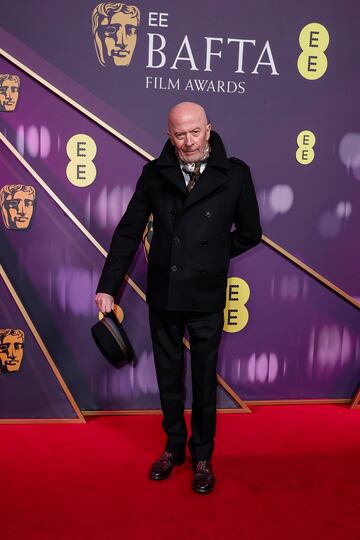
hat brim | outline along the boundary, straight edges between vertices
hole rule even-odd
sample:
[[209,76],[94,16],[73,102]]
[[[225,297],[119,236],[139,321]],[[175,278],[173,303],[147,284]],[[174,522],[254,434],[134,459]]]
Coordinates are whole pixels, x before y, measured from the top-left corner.
[[133,348],[124,329],[113,312],[108,313],[91,328],[91,332],[94,340],[98,348],[103,355],[112,365],[117,366],[124,361],[131,362],[134,356]]

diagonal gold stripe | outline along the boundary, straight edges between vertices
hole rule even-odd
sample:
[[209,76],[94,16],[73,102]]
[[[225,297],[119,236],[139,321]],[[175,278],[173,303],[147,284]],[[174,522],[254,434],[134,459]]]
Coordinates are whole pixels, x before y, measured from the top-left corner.
[[360,387],[356,394],[351,403],[351,409],[360,409]]
[[[19,310],[26,322],[46,359],[56,378],[78,417],[78,420],[70,419],[60,419],[63,423],[70,421],[84,423],[85,420],[76,402],[62,377],[53,360],[40,336],[20,299],[10,281],[2,265],[0,265],[0,275],[4,281]],[[3,419],[0,419],[0,423],[3,423]],[[14,421],[9,419],[8,421],[12,423]],[[47,419],[41,419],[45,422]],[[53,421],[57,419],[49,419]]]
[[[0,131],[0,141],[4,143],[9,150],[14,156],[49,195],[61,209],[80,230],[85,236],[100,252],[105,257],[107,256],[107,252],[95,238],[91,234],[71,211],[51,189],[43,179],[38,174],[17,150],[4,135]],[[240,406],[244,410],[249,409],[246,405],[228,385],[224,386],[221,381],[224,381],[220,378],[218,381]],[[137,294],[146,302],[146,295],[140,288],[131,278],[130,276],[126,275],[125,279]]]
[[56,87],[22,63],[3,49],[0,48],[0,54],[23,71],[39,82],[72,106],[96,123],[108,131],[148,160],[152,160],[154,158],[150,154],[104,121],[96,115],[84,107],[76,101],[64,93]]
[[218,372],[217,375],[217,380],[220,385],[224,388],[233,399],[235,401],[240,405],[241,411],[241,412],[246,413],[250,413],[252,412],[250,408],[248,406],[231,388],[219,374]]
[[351,296],[341,289],[335,285],[330,281],[303,262],[288,252],[283,248],[265,236],[263,234],[262,240],[272,248],[283,255],[290,260],[296,265],[326,286],[328,288],[336,293],[352,304],[360,310],[360,303]]
[[[101,245],[71,211],[53,191],[24,158],[5,136],[0,131],[0,139],[14,156],[31,175],[34,179],[47,193],[76,226],[104,257],[107,257],[107,252]],[[145,302],[146,296],[133,280],[127,275],[125,278],[129,284],[139,295]]]
[[[135,150],[144,157],[150,160],[155,158],[138,145],[123,135],[90,111],[89,111],[76,101],[61,91],[45,79],[0,47],[0,54],[20,69],[36,80],[93,121],[108,131],[129,146]],[[277,244],[267,237],[263,235],[262,240],[276,251],[304,270],[331,290],[360,309],[360,303],[335,285],[329,280],[298,259],[289,252]]]
[[[92,113],[83,107],[77,102],[65,94],[45,79],[26,66],[7,52],[0,48],[0,55],[4,56],[9,61],[67,102],[75,108],[80,111],[93,121],[98,124],[135,150],[147,159],[153,159],[153,156],[140,147]],[[329,280],[317,272],[267,237],[262,234],[262,241],[279,253],[290,260],[296,265],[341,297],[348,301],[356,307],[360,309],[360,303],[335,285]],[[143,292],[131,279],[128,275],[125,278],[135,291],[145,300],[146,298]],[[85,236],[93,238],[91,234],[84,228],[85,232]],[[99,244],[101,252],[104,251],[103,255],[106,257],[106,251]],[[246,408],[246,404],[239,398],[238,398],[244,405]]]
[[[247,413],[251,413],[252,411],[251,410],[244,401],[240,398],[238,394],[236,394],[220,375],[217,372],[217,380],[218,384],[224,388],[224,389],[239,406],[239,408],[237,412]],[[190,344],[188,340],[184,337],[183,342],[186,348],[190,351],[191,351]]]

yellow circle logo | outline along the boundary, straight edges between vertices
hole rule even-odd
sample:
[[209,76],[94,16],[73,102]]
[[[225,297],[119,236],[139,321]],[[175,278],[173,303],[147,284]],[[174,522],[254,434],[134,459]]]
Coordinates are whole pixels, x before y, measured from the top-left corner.
[[245,305],[249,299],[250,295],[250,288],[246,281],[237,277],[230,277],[227,281],[226,301],[226,305],[224,309],[224,325],[223,330],[230,333],[234,333],[243,329],[246,325],[249,319],[249,313]]
[[72,137],[69,140],[66,147],[66,151],[70,161],[67,166],[66,171],[66,175],[69,181],[74,185],[78,187],[87,187],[96,179],[96,168],[93,162],[97,152],[96,142],[89,136],[85,134],[77,134]]
[[296,158],[299,163],[304,164],[308,164],[312,162],[315,154],[313,148],[315,144],[316,140],[314,133],[308,130],[304,130],[298,134],[297,139],[297,143],[298,147],[296,153]]
[[299,37],[299,41],[302,52],[299,56],[297,64],[299,73],[305,78],[309,80],[315,80],[321,78],[327,70],[328,61],[324,52],[327,48],[329,44],[329,34],[326,28],[322,25],[318,23],[308,23],[301,31]]

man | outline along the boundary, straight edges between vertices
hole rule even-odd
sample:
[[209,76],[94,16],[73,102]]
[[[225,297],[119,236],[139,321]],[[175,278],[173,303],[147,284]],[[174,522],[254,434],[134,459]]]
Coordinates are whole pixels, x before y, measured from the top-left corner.
[[14,111],[16,107],[19,95],[20,79],[18,76],[14,75],[4,74],[0,74],[0,111]]
[[163,425],[167,438],[164,452],[151,468],[150,478],[158,480],[168,477],[174,465],[184,463],[187,434],[183,411],[183,336],[186,325],[190,340],[193,397],[191,423],[191,436],[188,443],[193,462],[193,489],[198,493],[209,493],[216,483],[210,460],[213,452],[216,418],[216,372],[217,354],[222,332],[229,258],[241,254],[260,242],[262,232],[259,220],[259,210],[249,168],[244,162],[235,158],[228,159],[221,139],[211,128],[203,108],[198,104],[186,102],[177,105],[170,110],[168,121],[168,140],[159,158],[145,165],[134,194],[123,217],[115,230],[109,252],[97,290],[96,303],[101,312],[109,312],[114,304],[114,298],[124,277],[141,239],[149,214],[153,213],[153,233],[148,261],[148,276],[147,299],[154,357],[163,415]]
[[131,6],[118,2],[107,2],[98,4],[93,11],[92,18],[92,28],[94,36],[94,43],[98,59],[101,65],[112,65],[117,67],[126,66],[130,64],[136,46],[137,36],[137,28],[140,23],[140,10],[135,6]]

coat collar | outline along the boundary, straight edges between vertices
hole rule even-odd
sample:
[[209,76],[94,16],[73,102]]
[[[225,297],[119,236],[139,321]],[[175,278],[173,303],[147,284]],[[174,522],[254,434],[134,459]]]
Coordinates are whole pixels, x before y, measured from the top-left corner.
[[185,202],[184,209],[203,198],[216,189],[227,180],[228,176],[229,165],[224,146],[220,137],[216,132],[211,131],[210,140],[210,144],[212,149],[205,169],[192,191],[188,194],[182,173],[171,141],[168,139],[157,161],[162,173],[168,178],[174,186],[187,196]]

